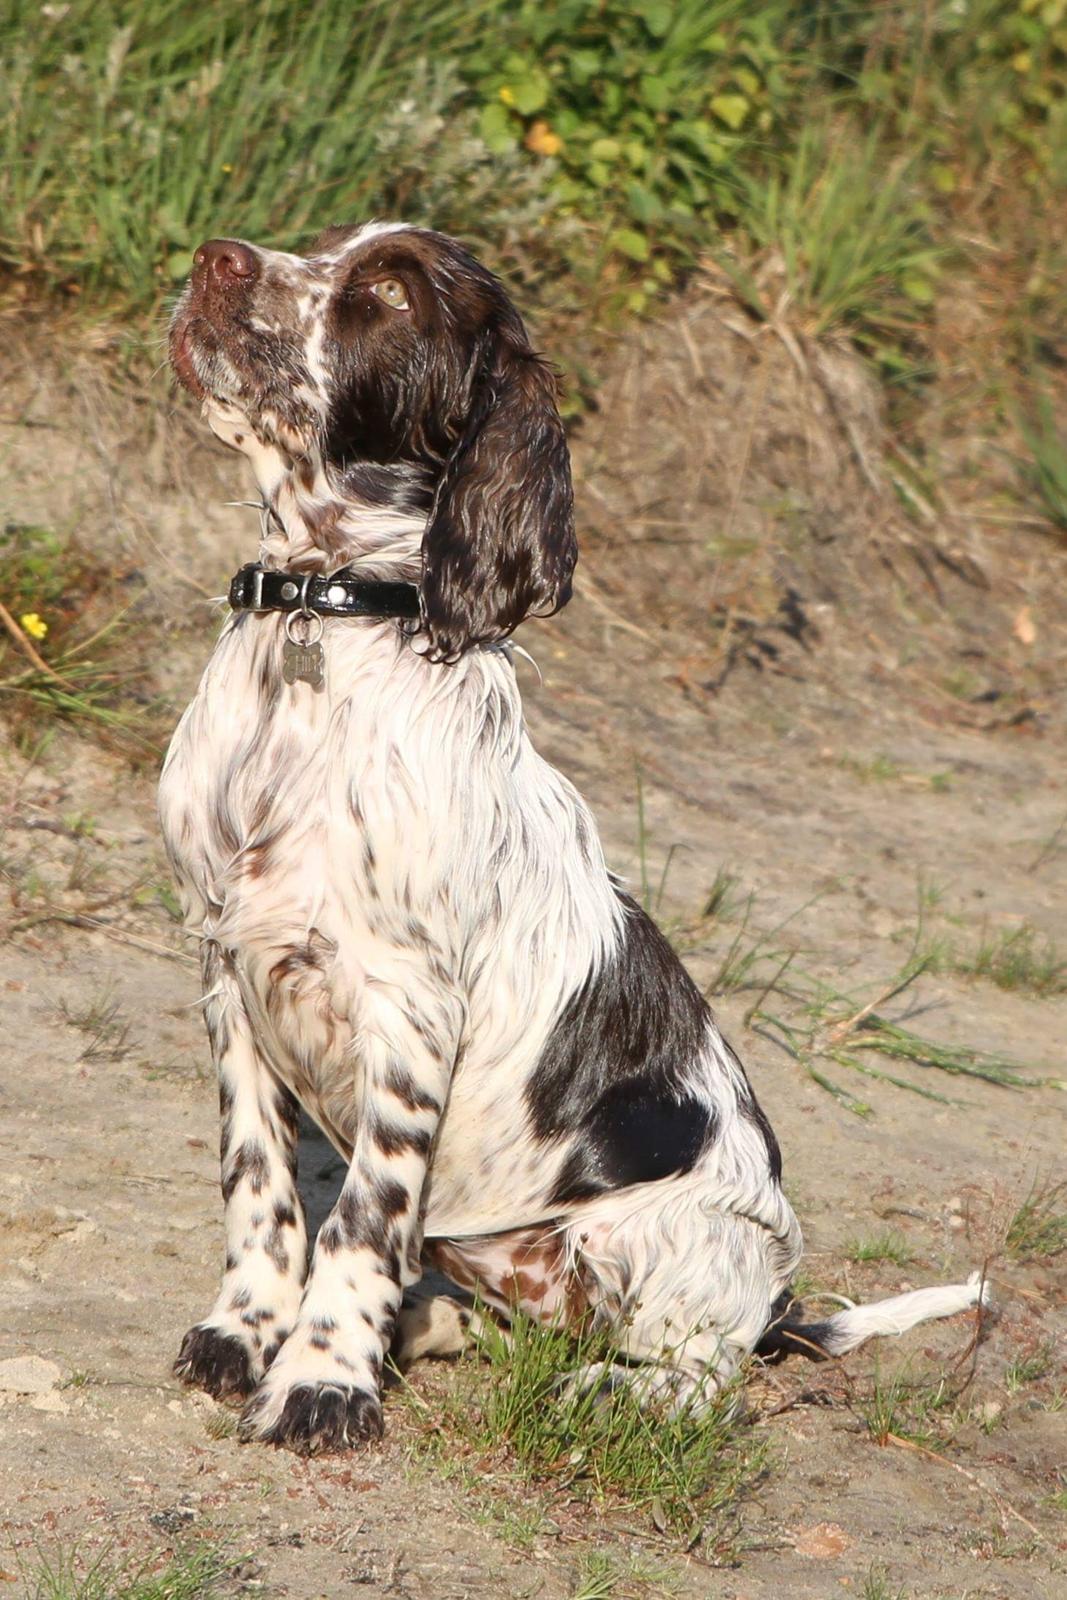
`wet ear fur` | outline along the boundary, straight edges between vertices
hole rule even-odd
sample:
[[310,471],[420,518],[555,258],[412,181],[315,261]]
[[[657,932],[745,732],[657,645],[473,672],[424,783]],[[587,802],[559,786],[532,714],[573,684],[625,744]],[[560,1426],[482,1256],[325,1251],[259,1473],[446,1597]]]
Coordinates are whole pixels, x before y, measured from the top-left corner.
[[569,455],[557,404],[557,383],[551,368],[511,332],[496,335],[483,360],[465,429],[447,462],[423,540],[422,627],[431,660],[453,662],[473,646],[503,639],[529,614],[548,615],[560,609],[570,597],[572,572],[577,558]]

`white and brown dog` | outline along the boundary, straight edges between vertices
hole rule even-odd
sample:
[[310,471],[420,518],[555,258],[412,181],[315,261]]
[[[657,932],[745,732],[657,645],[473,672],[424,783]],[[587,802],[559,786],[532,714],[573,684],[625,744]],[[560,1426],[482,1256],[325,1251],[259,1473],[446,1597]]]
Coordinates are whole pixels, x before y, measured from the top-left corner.
[[[622,1356],[616,1369],[589,1368],[578,1381],[621,1381],[674,1406],[698,1405],[725,1384],[748,1353],[810,1343],[832,1353],[977,1303],[978,1284],[927,1290],[802,1326],[788,1321],[788,1286],[801,1254],[800,1229],[780,1186],[780,1150],[737,1059],[665,938],[607,871],[593,819],[571,784],[535,753],[525,731],[508,638],[523,619],[564,605],[576,559],[568,454],[552,377],[498,280],[451,239],[419,228],[376,224],[327,231],[303,258],[224,239],[202,245],[171,325],[172,364],[218,436],[250,459],[265,508],[259,562],[238,575],[230,618],[168,753],[159,794],[163,828],[191,924],[202,940],[206,1018],[220,1083],[227,1259],[214,1310],[185,1337],[176,1371],[217,1396],[248,1395],[242,1433],[304,1451],[338,1447],[381,1434],[381,1367],[390,1347],[456,1349],[469,1314],[449,1300],[443,1320],[418,1309],[405,1336],[402,1297],[430,1262],[503,1314],[609,1329]],[[294,1165],[298,1105],[308,1110],[350,1164],[344,1186],[309,1260]]]

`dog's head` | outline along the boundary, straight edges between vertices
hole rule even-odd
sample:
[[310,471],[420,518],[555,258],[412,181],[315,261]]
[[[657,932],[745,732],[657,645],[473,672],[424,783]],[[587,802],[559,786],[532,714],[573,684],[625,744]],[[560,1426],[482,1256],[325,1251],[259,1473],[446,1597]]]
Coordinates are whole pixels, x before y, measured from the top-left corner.
[[181,383],[199,398],[218,432],[241,449],[247,440],[281,453],[283,460],[320,465],[338,493],[369,463],[405,482],[427,510],[422,581],[423,624],[433,658],[452,661],[473,645],[505,638],[527,614],[550,614],[567,602],[576,557],[569,462],[552,370],[531,348],[522,320],[496,277],[451,238],[405,225],[328,229],[303,258],[228,239],[202,244],[170,325],[170,358]]

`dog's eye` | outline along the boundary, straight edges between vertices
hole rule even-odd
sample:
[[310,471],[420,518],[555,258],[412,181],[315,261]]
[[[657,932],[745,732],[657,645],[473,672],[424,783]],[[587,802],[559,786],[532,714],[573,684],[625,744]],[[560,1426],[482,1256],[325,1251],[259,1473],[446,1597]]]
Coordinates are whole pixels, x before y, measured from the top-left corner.
[[410,306],[405,286],[399,279],[389,278],[370,285],[371,292],[390,306],[399,310],[409,310]]

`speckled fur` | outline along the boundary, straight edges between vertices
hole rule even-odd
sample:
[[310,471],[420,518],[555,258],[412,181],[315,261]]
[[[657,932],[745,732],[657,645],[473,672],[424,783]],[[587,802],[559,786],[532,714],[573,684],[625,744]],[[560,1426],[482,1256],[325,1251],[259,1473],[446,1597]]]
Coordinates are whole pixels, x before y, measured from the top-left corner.
[[[248,1395],[243,1434],[305,1450],[345,1446],[380,1433],[379,1382],[405,1290],[419,1281],[423,1250],[503,1312],[611,1326],[627,1354],[648,1361],[649,1388],[684,1404],[728,1379],[759,1339],[801,1256],[800,1230],[777,1180],[776,1151],[740,1068],[703,1007],[690,1053],[672,1065],[671,1089],[712,1133],[685,1171],[559,1201],[557,1184],[587,1143],[578,1126],[534,1128],[528,1103],[539,1064],[572,1005],[619,956],[630,914],[606,868],[592,817],[571,784],[537,755],[525,731],[510,650],[505,643],[472,648],[444,666],[389,620],[325,620],[325,690],[281,681],[282,618],[243,613],[227,621],[196,696],[175,733],[161,779],[159,811],[189,923],[203,943],[207,1025],[221,1086],[227,1268],[215,1308],[185,1339],[177,1370],[214,1393]],[[253,392],[230,341],[183,336],[197,307],[189,294],[176,315],[176,361],[216,435],[249,458],[264,500],[261,560],[271,565],[419,579],[427,513],[363,499],[322,448],[337,360],[322,332],[324,309],[352,255],[389,241],[389,229],[347,230],[308,260],[258,250],[254,317],[241,312],[240,338],[276,341],[270,383]],[[341,1196],[319,1235],[309,1272],[294,1170],[294,1111],[299,1101],[350,1162]],[[408,1350],[433,1348],[425,1305]],[[444,1348],[455,1348],[465,1317],[445,1314]],[[427,252],[436,236],[412,233]]]

